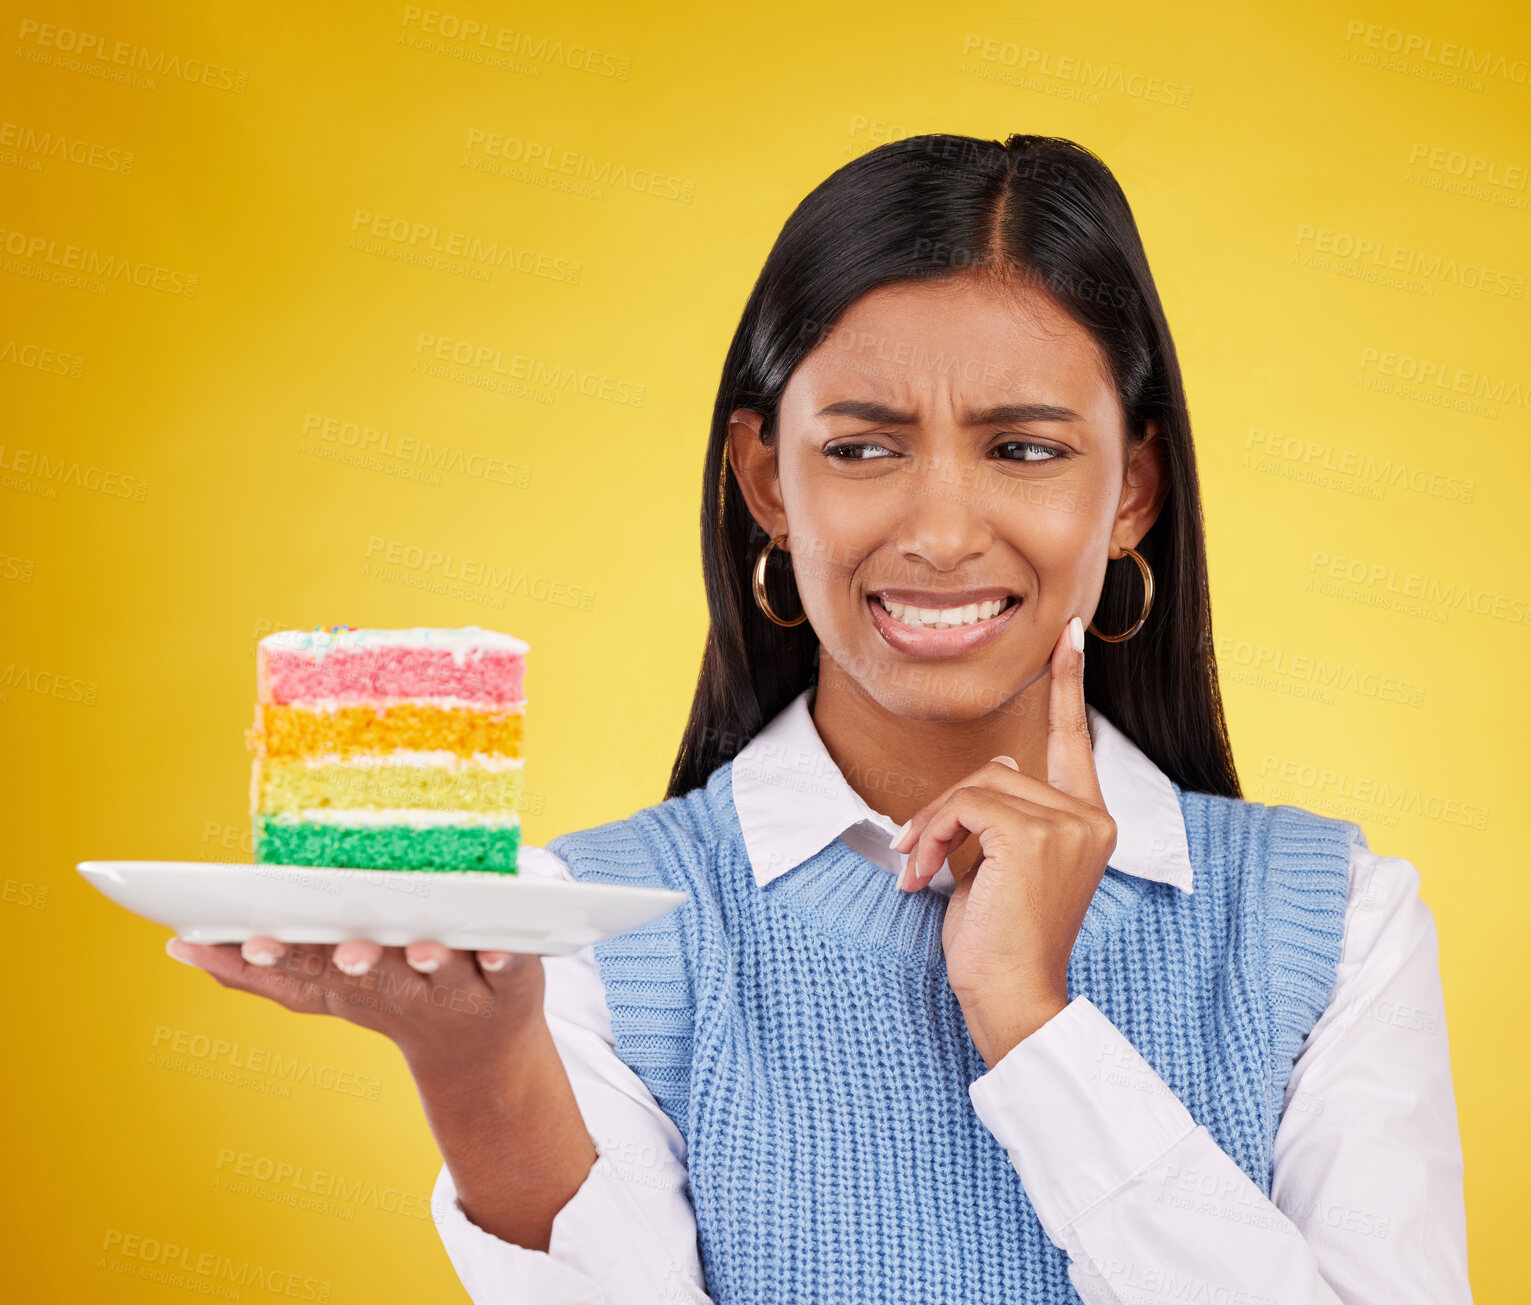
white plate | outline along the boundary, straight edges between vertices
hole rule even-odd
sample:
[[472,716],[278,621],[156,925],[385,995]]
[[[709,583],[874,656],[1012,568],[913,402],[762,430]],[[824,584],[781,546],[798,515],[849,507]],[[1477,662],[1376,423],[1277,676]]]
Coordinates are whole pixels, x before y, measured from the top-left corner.
[[668,912],[687,898],[682,891],[560,881],[547,878],[476,871],[431,872],[173,861],[85,861],[76,869],[107,897],[140,916],[169,927],[189,942],[205,944],[239,942],[256,935],[294,943],[331,943],[364,938],[391,947],[430,939],[453,949],[484,949],[566,956],[599,939],[634,929]]

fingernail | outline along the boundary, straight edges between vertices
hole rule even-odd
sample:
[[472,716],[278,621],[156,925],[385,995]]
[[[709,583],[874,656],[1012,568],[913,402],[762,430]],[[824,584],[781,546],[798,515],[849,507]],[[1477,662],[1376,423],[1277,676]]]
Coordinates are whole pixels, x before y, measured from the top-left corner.
[[897,886],[900,891],[904,891],[909,877],[911,857],[905,856],[897,874],[896,881]]
[[892,838],[889,845],[890,849],[901,852],[905,850],[902,846],[903,842],[910,830],[913,822],[913,817],[902,825]]
[[165,947],[167,955],[183,963],[197,968],[196,963],[177,949],[180,942],[178,936],[172,935],[167,939]]
[[1068,628],[1070,642],[1076,652],[1084,652],[1084,628],[1081,620],[1077,615],[1071,618]]
[[1018,763],[1011,757],[1007,755],[999,755],[991,760],[1007,766],[1018,771],[1019,769]]
[[259,966],[266,967],[274,966],[278,959],[278,954],[270,951],[250,949],[249,942],[241,943],[241,955],[248,963]]
[[509,957],[505,955],[492,959],[487,959],[480,954],[479,962],[482,969],[491,972],[498,972],[504,969],[508,963]]
[[349,976],[359,976],[371,970],[372,962],[365,958],[357,961],[342,962],[337,956],[334,960],[335,967]]
[[411,959],[406,955],[407,963],[418,972],[429,974],[439,968],[439,961],[433,957],[422,960]]

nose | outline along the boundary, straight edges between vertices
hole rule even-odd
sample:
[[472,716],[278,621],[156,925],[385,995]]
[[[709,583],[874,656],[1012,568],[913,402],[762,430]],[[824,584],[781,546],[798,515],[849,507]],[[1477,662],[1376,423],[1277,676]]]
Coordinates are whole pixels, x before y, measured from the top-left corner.
[[993,546],[993,534],[981,496],[972,484],[964,485],[936,460],[928,460],[908,482],[908,490],[903,499],[896,543],[901,555],[912,565],[922,565],[944,572],[958,569],[964,563],[980,557]]

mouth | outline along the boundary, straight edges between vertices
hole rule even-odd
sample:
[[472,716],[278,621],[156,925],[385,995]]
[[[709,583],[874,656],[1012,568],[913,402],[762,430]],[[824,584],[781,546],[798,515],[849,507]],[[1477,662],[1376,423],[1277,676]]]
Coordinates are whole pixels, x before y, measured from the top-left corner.
[[867,602],[874,625],[885,642],[896,651],[918,657],[947,657],[970,651],[995,639],[1014,618],[1023,601],[1019,595],[1000,589],[944,593],[895,590],[884,590],[868,594]]

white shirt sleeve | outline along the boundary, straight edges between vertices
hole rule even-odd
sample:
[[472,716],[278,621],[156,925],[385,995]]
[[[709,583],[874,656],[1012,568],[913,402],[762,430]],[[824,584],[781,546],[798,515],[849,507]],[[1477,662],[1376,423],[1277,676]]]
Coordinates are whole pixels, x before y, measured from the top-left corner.
[[[607,999],[591,945],[568,957],[544,957],[546,1019],[599,1158],[585,1181],[553,1221],[547,1253],[504,1242],[471,1222],[462,1210],[449,1170],[443,1164],[432,1197],[433,1216],[443,1244],[473,1305],[648,1305],[653,1302],[709,1305],[698,1253],[695,1218],[686,1187],[685,1140],[635,1072],[616,1055]],[[517,872],[574,882],[566,863],[544,848],[522,845]]]
[[975,1110],[1009,1155],[1049,1239],[1070,1254],[1070,1280],[1086,1302],[1204,1299],[1292,1305],[1463,1305],[1471,1300],[1467,1268],[1463,1170],[1433,915],[1418,895],[1419,873],[1406,859],[1383,857],[1358,843],[1353,847],[1342,956],[1331,998],[1294,1063],[1275,1140],[1272,1197],[1268,1200],[1105,1015],[1084,996],[1078,997],[969,1086]]

